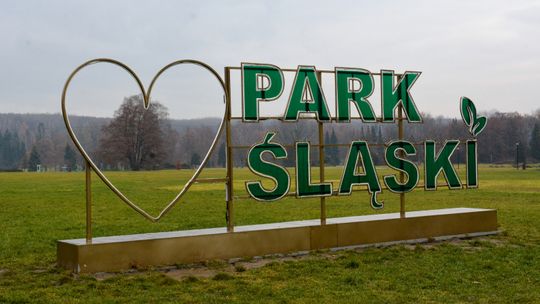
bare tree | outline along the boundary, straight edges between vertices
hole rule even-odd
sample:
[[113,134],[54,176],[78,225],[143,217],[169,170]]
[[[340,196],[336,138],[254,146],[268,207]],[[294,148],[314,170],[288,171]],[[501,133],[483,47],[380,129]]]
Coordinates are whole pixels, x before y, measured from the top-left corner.
[[103,134],[98,151],[103,161],[114,167],[118,165],[128,165],[131,170],[150,169],[156,169],[161,165],[166,156],[164,144],[164,130],[166,129],[168,113],[166,107],[157,102],[151,102],[148,109],[145,109],[143,105],[143,99],[141,95],[135,95],[125,99],[119,109],[115,112],[114,117],[108,125],[104,126],[102,130]]

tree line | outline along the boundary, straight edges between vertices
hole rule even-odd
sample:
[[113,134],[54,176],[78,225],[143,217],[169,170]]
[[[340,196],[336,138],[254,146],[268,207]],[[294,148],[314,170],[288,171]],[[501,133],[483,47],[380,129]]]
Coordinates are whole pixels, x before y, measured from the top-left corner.
[[[104,170],[148,170],[170,168],[190,168],[198,166],[204,157],[213,139],[220,122],[220,118],[208,118],[179,120],[169,119],[167,109],[158,102],[152,102],[149,109],[143,109],[141,95],[126,97],[112,118],[102,118],[78,116],[70,117],[71,124],[81,143],[97,165]],[[57,114],[0,114],[0,170],[81,170],[85,165],[68,136],[61,115]],[[478,137],[478,152],[479,162],[497,164],[518,162],[522,164],[540,162],[540,109],[532,114],[490,112],[482,114],[488,117],[487,129]],[[288,166],[294,165],[294,141],[309,141],[318,145],[318,126],[315,120],[304,119],[296,123],[283,123],[279,121],[265,121],[257,124],[236,122],[232,124],[232,143],[242,147],[233,151],[234,166],[244,166],[248,147],[261,141],[265,133],[271,130],[277,132],[276,140],[287,147],[289,157],[281,162]],[[374,145],[372,149],[374,163],[383,164],[383,143],[397,139],[397,124],[367,123],[354,120],[345,124],[330,123],[323,126],[325,144],[346,144],[354,140],[363,139]],[[447,139],[466,139],[471,138],[464,123],[459,119],[423,114],[423,124],[404,123],[406,140],[417,143],[430,139],[442,142]],[[329,165],[342,165],[347,146],[335,146],[325,147],[325,162]],[[226,158],[223,135],[208,162],[209,167],[224,167]],[[465,150],[463,146],[455,155],[454,162],[465,162]],[[312,161],[318,164],[318,149],[312,149]],[[422,149],[418,149],[417,162],[422,160]]]

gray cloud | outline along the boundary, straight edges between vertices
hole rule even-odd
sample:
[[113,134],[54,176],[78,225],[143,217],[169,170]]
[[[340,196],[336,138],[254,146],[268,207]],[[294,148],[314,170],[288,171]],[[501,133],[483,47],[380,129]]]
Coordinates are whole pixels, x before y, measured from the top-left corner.
[[[238,66],[242,61],[272,63],[282,67],[294,67],[299,64],[315,65],[319,68],[330,69],[336,66],[361,67],[375,72],[381,69],[424,71],[412,92],[420,110],[436,115],[459,116],[458,101],[461,95],[470,96],[481,110],[519,111],[527,114],[540,107],[535,94],[540,78],[540,17],[540,1],[379,1],[375,2],[353,1],[116,1],[3,1],[0,5],[0,112],[58,112],[61,89],[65,80],[73,68],[90,58],[109,57],[121,60],[134,68],[146,83],[160,67],[174,59],[193,58],[207,62],[222,73],[224,65]],[[111,69],[101,67],[81,76],[73,92],[73,111],[80,114],[110,116],[122,97],[136,92],[135,88],[122,74]],[[220,94],[203,74],[189,74],[193,69],[171,72],[170,78],[164,81],[158,99],[163,100],[175,117],[218,115],[219,110],[212,108]],[[380,107],[374,96],[374,109]],[[328,93],[328,102],[333,103],[333,97]],[[284,111],[276,106],[275,111]]]

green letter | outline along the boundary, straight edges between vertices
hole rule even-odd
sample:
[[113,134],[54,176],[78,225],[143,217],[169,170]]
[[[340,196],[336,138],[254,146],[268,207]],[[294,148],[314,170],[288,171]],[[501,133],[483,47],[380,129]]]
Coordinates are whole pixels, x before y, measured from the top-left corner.
[[417,109],[413,99],[409,92],[412,86],[420,75],[422,72],[405,72],[396,86],[394,88],[394,71],[390,70],[381,70],[381,102],[383,122],[394,122],[395,108],[401,103],[402,106],[409,122],[421,122],[422,119]]
[[305,197],[328,196],[332,195],[332,183],[327,183],[311,184],[310,150],[310,146],[309,142],[296,142],[296,153],[297,157],[296,162],[296,191],[298,197]]
[[448,140],[437,156],[435,156],[435,141],[425,141],[425,190],[436,190],[437,186],[437,178],[441,171],[443,172],[449,188],[452,189],[461,189],[461,183],[457,174],[450,160],[452,155],[459,144],[459,140]]
[[[377,193],[381,192],[381,189],[375,167],[373,163],[367,142],[363,141],[355,141],[351,143],[339,189],[339,195],[350,195],[352,191],[352,187],[355,185],[367,185],[371,196],[371,204],[373,208],[378,209],[383,207],[382,202],[377,202],[376,197]],[[357,171],[359,157],[361,157],[362,162],[361,163],[364,174],[358,174]]]
[[252,64],[242,63],[241,78],[242,76],[242,95],[243,121],[259,121],[259,101],[270,101],[279,98],[283,91],[283,76],[282,72],[277,66],[265,64]]
[[478,188],[478,178],[477,145],[477,140],[467,140],[466,145],[467,177],[467,188]]
[[298,119],[299,113],[315,113],[317,120],[322,121],[329,121],[331,120],[327,106],[325,97],[316,75],[316,71],[314,66],[299,66],[296,73],[295,78],[289,99],[284,119],[286,121],[297,121]]
[[395,155],[400,149],[407,156],[416,154],[416,149],[410,142],[404,141],[396,141],[391,143],[390,143],[385,152],[385,159],[388,166],[396,170],[404,172],[407,176],[407,181],[403,184],[397,181],[397,178],[393,175],[384,176],[384,181],[389,190],[396,193],[405,193],[414,189],[418,182],[419,178],[418,169],[414,163]]
[[263,142],[252,147],[248,153],[248,166],[251,171],[258,175],[272,179],[276,186],[271,190],[265,190],[260,181],[254,182],[246,182],[246,188],[249,194],[257,200],[264,201],[274,201],[280,199],[288,193],[290,186],[290,178],[286,169],[278,165],[267,162],[262,159],[262,154],[266,152],[271,153],[275,159],[287,158],[287,154],[286,149],[280,144],[270,142],[275,135],[273,132],[268,132]]
[[367,122],[375,122],[376,118],[371,105],[367,99],[373,92],[374,87],[373,82],[373,77],[369,71],[362,69],[357,69],[335,68],[336,94],[336,104],[337,122],[350,122],[351,113],[350,110],[350,103],[353,102],[357,110],[360,114],[362,121]]

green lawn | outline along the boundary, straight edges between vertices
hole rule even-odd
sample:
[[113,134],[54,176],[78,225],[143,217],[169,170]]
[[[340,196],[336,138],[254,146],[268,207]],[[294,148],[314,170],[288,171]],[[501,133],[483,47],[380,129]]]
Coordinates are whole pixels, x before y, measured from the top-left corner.
[[[210,263],[208,267],[220,272],[215,277],[174,280],[161,268],[113,275],[105,279],[92,275],[74,275],[55,266],[57,239],[84,238],[84,173],[0,173],[0,303],[40,302],[44,303],[103,302],[178,303],[250,303],[254,302],[301,303],[379,303],[383,302],[458,303],[540,303],[540,169],[517,170],[509,167],[491,168],[483,165],[480,169],[480,189],[453,191],[442,188],[434,193],[418,189],[406,195],[407,210],[435,209],[453,207],[496,208],[502,233],[494,237],[414,246],[398,246],[334,252],[317,252],[303,259],[278,259],[262,267],[241,271],[220,273],[224,263]],[[224,184],[199,184],[194,186],[183,200],[160,223],[150,223],[125,205],[94,176],[94,236],[100,236],[225,226]],[[192,172],[183,171],[128,172],[107,172],[113,182],[142,207],[155,215],[172,198]],[[272,203],[262,203],[247,199],[238,199],[235,204],[236,225],[319,218],[319,199],[287,199]],[[399,197],[386,191],[379,197],[386,202],[383,211],[371,210],[367,192],[357,192],[351,196],[327,199],[328,217],[336,217],[399,211]],[[235,195],[245,196],[244,182],[255,177],[246,169],[237,169],[235,175]],[[327,178],[337,185],[341,172],[341,168],[327,168]],[[223,177],[224,170],[208,169],[203,171],[203,177]],[[380,168],[379,174],[389,174],[387,170]],[[462,165],[460,175],[465,173]]]

